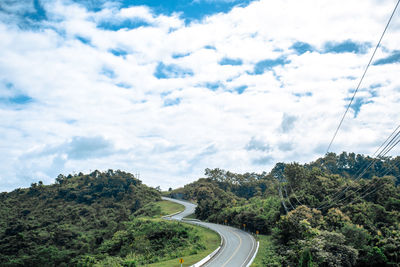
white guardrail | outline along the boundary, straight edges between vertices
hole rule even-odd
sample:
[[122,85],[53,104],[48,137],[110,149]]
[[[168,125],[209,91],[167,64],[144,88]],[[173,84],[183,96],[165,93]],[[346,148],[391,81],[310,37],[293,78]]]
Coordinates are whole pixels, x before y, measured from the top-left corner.
[[[208,227],[197,223],[198,222],[200,222],[200,220],[196,219],[186,219],[184,218],[180,221],[185,222],[209,229],[219,234],[221,239],[220,246],[215,250],[204,258],[198,262],[190,266],[191,267],[199,267],[203,265],[213,258],[220,250],[222,248],[223,244],[223,238],[221,234],[217,231],[213,230]],[[172,216],[176,215],[182,212],[182,211],[167,215],[161,217],[164,219],[171,220],[172,218]]]
[[220,245],[217,249],[207,256],[200,261],[190,266],[191,267],[199,267],[203,265],[213,258],[219,251],[220,250],[222,246]]
[[171,218],[171,217],[183,212],[184,211],[179,211],[177,212],[176,212],[172,214],[162,216],[161,218],[168,219],[166,218]]
[[224,240],[222,235],[217,231],[213,230],[206,226],[199,224],[196,223],[197,219],[191,220],[186,219],[182,221],[186,221],[190,223],[190,221],[192,221],[191,223],[198,225],[198,226],[206,228],[218,233],[220,235],[221,243],[220,241],[220,246],[215,250],[204,258],[198,262],[190,266],[191,267],[199,267],[205,264],[209,261],[215,256],[216,256],[222,247],[224,243]]
[[220,245],[220,246],[211,253],[204,258],[198,262],[190,266],[191,267],[199,267],[205,264],[209,261],[215,256],[216,256],[222,247],[224,243],[224,239],[222,235],[219,232],[204,225],[199,224],[196,222],[201,222],[200,220],[196,219],[187,219],[183,218],[182,221],[185,222],[192,224],[194,224],[198,226],[212,230],[213,232],[217,232],[219,235],[221,240]]
[[[186,222],[192,224],[194,224],[201,227],[206,228],[218,233],[219,234],[221,239],[220,246],[211,253],[204,258],[198,262],[190,266],[191,267],[200,267],[205,264],[218,254],[218,253],[221,249],[224,243],[224,239],[222,235],[219,232],[204,225],[199,224],[196,222],[201,222],[200,220],[196,219],[187,219],[183,218],[179,221]],[[246,267],[250,267],[250,266],[253,262],[257,254],[259,247],[259,242],[257,241],[256,249],[254,254],[253,255],[253,256],[249,262],[246,266]],[[183,211],[180,211],[175,213],[163,216],[161,217],[168,220],[172,220],[172,216],[179,214]]]
[[254,260],[258,252],[259,246],[259,241],[257,241],[256,249],[254,254],[253,256],[249,262],[246,266],[246,267],[250,267]]

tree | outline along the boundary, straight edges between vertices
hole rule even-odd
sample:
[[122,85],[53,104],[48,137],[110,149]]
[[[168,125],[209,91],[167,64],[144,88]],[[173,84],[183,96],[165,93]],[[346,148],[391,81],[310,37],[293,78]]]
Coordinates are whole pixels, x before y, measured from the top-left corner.
[[318,266],[322,266],[333,267],[339,266],[350,267],[355,265],[357,261],[358,255],[358,251],[352,247],[345,244],[345,238],[342,234],[334,232],[322,231],[311,240],[303,243],[303,244],[310,249],[311,254],[313,259]]
[[309,239],[318,233],[315,231],[325,225],[321,212],[315,209],[311,209],[306,206],[299,206],[294,210],[290,211],[286,216],[282,216],[280,220],[277,225],[279,230],[278,233],[279,238],[283,244],[287,244],[289,241],[294,242],[300,239]]

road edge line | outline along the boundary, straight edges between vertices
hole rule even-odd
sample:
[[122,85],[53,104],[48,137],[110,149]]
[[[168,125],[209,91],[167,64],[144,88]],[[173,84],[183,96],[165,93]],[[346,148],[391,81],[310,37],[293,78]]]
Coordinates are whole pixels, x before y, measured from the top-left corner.
[[180,212],[175,212],[175,213],[162,216],[161,218],[165,218],[169,217],[169,218],[173,216],[177,215],[183,212],[184,211],[178,211]]
[[[224,244],[224,238],[219,231],[214,230],[204,225],[199,224],[203,221],[201,221],[197,219],[187,219],[183,218],[179,220],[176,221],[179,221],[190,224],[205,228],[210,230],[216,233],[220,236],[221,241],[220,242],[220,246],[211,253],[204,258],[198,262],[190,266],[191,267],[199,267],[205,264],[211,260],[216,256],[223,246]],[[185,210],[171,214],[160,217],[163,219],[170,220],[175,220],[171,217],[177,215],[185,211]],[[162,197],[163,200],[169,201],[174,202],[170,200],[164,198],[166,197]]]
[[200,267],[212,260],[220,251],[224,244],[224,239],[220,232],[218,231],[216,231],[204,225],[198,224],[194,222],[191,223],[189,222],[186,223],[194,224],[201,227],[206,228],[214,232],[218,233],[218,236],[219,234],[221,240],[220,245],[220,246],[211,253],[204,258],[198,262],[190,266],[191,267]]
[[[169,220],[167,219],[168,217],[171,218],[173,216],[177,215],[185,211],[185,208],[183,211],[179,211],[174,213],[162,216],[161,217],[162,219],[166,219]],[[170,201],[172,200],[164,199],[166,197],[161,197],[161,199],[165,201],[169,201],[175,203],[177,202]],[[185,207],[184,205],[180,204],[181,205]]]
[[256,249],[253,256],[249,262],[246,266],[246,267],[250,267],[254,260],[258,252],[259,246],[259,241],[257,241]]

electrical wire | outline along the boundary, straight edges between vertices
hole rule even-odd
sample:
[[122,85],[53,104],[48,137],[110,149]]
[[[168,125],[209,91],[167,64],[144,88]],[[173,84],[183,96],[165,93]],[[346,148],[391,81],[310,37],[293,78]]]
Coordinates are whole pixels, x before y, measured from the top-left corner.
[[278,181],[279,189],[278,188],[279,192],[279,195],[281,199],[281,202],[287,214],[289,211],[286,205],[285,201],[283,197],[281,185],[280,181]]
[[[286,215],[289,211],[289,210],[287,206],[286,205],[282,192],[281,177],[277,176],[278,175],[273,175],[273,176],[276,180],[278,184],[278,193],[280,197],[282,206],[283,206],[286,212]],[[281,174],[283,173],[281,170]]]
[[[363,187],[361,187],[354,191],[351,191],[350,194],[349,194],[343,198],[340,199],[336,201],[336,205],[342,203],[351,196],[359,192],[362,188]],[[368,185],[366,189],[360,194],[361,196],[361,197],[371,188],[375,186],[371,181],[372,184]],[[382,156],[384,156],[388,153],[400,142],[400,137],[399,139],[396,143],[392,145],[390,149],[386,150],[385,154]],[[331,204],[321,208],[328,208],[334,205],[334,204],[331,203]],[[389,173],[390,170],[387,170],[385,174],[379,176],[382,177]],[[400,163],[398,163],[394,165],[396,166]],[[378,190],[377,188],[375,191]],[[348,186],[347,190],[349,188]]]
[[283,184],[282,188],[283,188],[286,196],[285,199],[287,199],[288,202],[291,207],[293,211],[295,208],[291,202],[289,197],[288,196],[287,189],[286,187],[287,181],[285,178],[286,182],[284,185],[283,183],[283,179],[284,175],[282,170],[281,169],[281,174],[280,183]]
[[[355,181],[359,180],[366,172],[378,159],[383,157],[391,150],[400,142],[400,124],[381,145],[376,151],[375,150],[374,156],[377,152],[378,154],[369,164],[366,168],[361,168],[364,170],[360,171],[359,169],[358,173],[361,173],[353,180]],[[339,198],[339,200],[350,187],[349,185],[344,189],[340,190],[339,192],[334,195],[331,201],[335,201],[336,198]],[[333,204],[326,203],[319,206],[317,209],[321,209],[332,206]],[[381,150],[379,153],[377,151]],[[364,166],[366,165],[365,163]]]
[[333,143],[334,139],[335,139],[340,128],[351,106],[358,91],[367,72],[377,51],[386,32],[394,15],[397,8],[400,2],[400,0],[398,0],[389,19],[379,40],[370,59],[356,88],[348,105],[344,113],[336,130],[330,142],[326,153],[328,153]]
[[290,182],[288,182],[290,189],[293,194],[293,195],[295,198],[298,204],[303,205],[305,205],[300,201],[299,200],[294,192],[295,192],[292,187]]
[[[358,198],[359,199],[363,198],[381,189],[385,184],[377,185],[376,182],[380,182],[376,180],[375,185],[373,181],[371,181],[371,184],[362,192]],[[400,161],[394,164],[394,165],[392,164],[388,170],[383,174],[381,174],[377,177],[383,177],[387,175],[390,171],[396,167],[398,168],[400,165]],[[349,205],[355,202],[357,200],[354,200],[347,204]],[[367,192],[371,189],[373,189],[369,192]]]
[[[287,192],[286,184],[284,186],[283,183],[283,179],[284,175],[283,170],[280,170],[280,175],[279,175],[275,177],[278,181],[279,185],[279,194],[281,198],[281,202],[285,209],[285,210],[287,214],[290,210],[290,208],[286,206],[286,199],[288,202],[293,211],[295,208],[295,207],[291,202]],[[284,197],[282,192],[285,192],[285,196],[287,197]],[[287,181],[285,182],[288,183]]]

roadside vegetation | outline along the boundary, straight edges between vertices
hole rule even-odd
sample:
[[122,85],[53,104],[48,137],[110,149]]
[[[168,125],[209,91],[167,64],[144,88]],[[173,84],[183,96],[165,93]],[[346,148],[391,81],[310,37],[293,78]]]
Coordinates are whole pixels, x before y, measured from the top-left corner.
[[[195,246],[190,243],[189,244],[185,242],[184,245],[179,247],[175,245],[177,252],[159,258],[152,264],[145,263],[142,261],[139,266],[143,265],[151,267],[169,267],[180,266],[179,259],[183,258],[186,267],[196,263],[214,251],[220,244],[220,236],[216,233],[208,229],[199,226],[195,226],[183,223],[184,226],[189,228],[190,230],[188,238]],[[162,216],[173,214],[184,210],[184,206],[174,202],[162,200],[162,201],[149,203],[135,214],[146,214],[146,220],[153,222],[165,223],[166,221],[160,221],[158,218]],[[169,226],[178,228],[182,227],[182,223],[178,223],[173,221],[169,221],[166,223],[173,224]],[[195,237],[195,240],[190,240],[191,237]]]
[[13,192],[0,194],[0,266],[125,266],[129,267],[147,265],[191,255],[200,259],[218,246],[219,237],[205,229],[178,222],[162,220],[161,216],[184,210],[183,206],[175,203],[161,200],[159,191],[144,185],[131,174],[120,171],[110,171],[104,172],[95,171],[87,175],[81,173],[77,175],[59,176],[54,185],[44,185],[40,182],[32,184],[30,188],[13,190]]
[[184,259],[184,266],[190,266],[198,262],[217,249],[220,244],[220,236],[215,232],[205,228],[198,226],[191,226],[196,229],[199,237],[205,248],[204,250],[192,251],[188,251],[191,253],[183,253],[178,257],[174,258],[170,260],[154,263],[146,266],[151,267],[180,267],[179,259],[182,258]]
[[167,215],[173,214],[184,210],[186,208],[182,205],[174,202],[162,200],[161,201],[153,202],[148,203],[138,210],[135,213],[136,216],[147,217],[158,218]]
[[[278,163],[270,173],[252,173],[238,174],[218,169],[206,169],[206,177],[180,188],[169,192],[169,196],[178,197],[197,201],[196,216],[200,219],[220,223],[226,222],[241,229],[244,223],[247,230],[254,233],[258,231],[267,237],[260,236],[261,247],[254,266],[400,266],[400,205],[399,172],[400,158],[382,158],[376,161],[369,157],[352,153],[343,153],[339,155],[331,153],[309,164],[289,163],[291,164]],[[362,172],[368,165],[372,165],[367,171]]]
[[277,249],[274,245],[273,243],[272,236],[268,235],[257,235],[256,238],[259,243],[259,250],[251,266],[254,267],[266,267],[264,266],[272,267],[276,267],[281,266],[281,260],[282,260],[279,255],[276,251]]
[[161,211],[160,214],[162,216],[168,215],[183,211],[185,209],[184,205],[179,204],[174,202],[164,200],[156,203],[159,207],[160,206]]
[[[330,153],[310,164],[278,163],[270,172],[238,174],[219,169],[206,169],[204,178],[178,189],[167,192],[168,196],[190,200],[198,203],[195,213],[196,218],[235,226],[241,229],[246,223],[246,230],[254,233],[259,231],[260,249],[253,266],[400,266],[400,179],[400,158],[385,158],[375,161],[371,158],[351,153],[334,154]],[[161,194],[158,190],[145,186],[130,173],[110,170],[105,172],[95,171],[89,174],[58,176],[55,184],[44,186],[42,182],[34,183],[28,188],[0,194],[0,266],[122,266],[126,267],[141,266],[179,266],[178,259],[182,257],[187,264],[195,263],[218,247],[220,241],[218,235],[206,229],[179,222],[163,220],[159,217],[184,209],[178,204],[161,200]],[[359,171],[370,165],[366,172]]]
[[171,260],[178,263],[178,259],[187,256],[199,254],[207,249],[207,237],[204,233],[203,229],[183,223],[174,221],[167,221],[162,219],[148,218],[139,218],[126,223],[126,228],[115,233],[112,238],[103,244],[100,251],[108,256],[94,266],[147,266],[153,263],[159,263],[154,266],[163,266],[163,262]]

